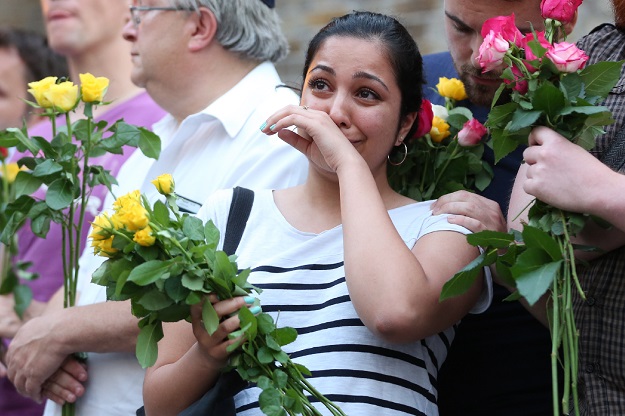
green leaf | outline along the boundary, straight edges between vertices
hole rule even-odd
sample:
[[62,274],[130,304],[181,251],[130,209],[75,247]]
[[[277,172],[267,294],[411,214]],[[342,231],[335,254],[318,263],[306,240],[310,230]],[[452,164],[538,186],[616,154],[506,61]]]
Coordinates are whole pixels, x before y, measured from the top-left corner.
[[22,129],[14,128],[7,128],[6,131],[11,134],[12,134],[13,138],[18,140],[20,144],[30,151],[31,155],[36,155],[40,150],[36,143],[31,140],[25,133]]
[[62,171],[63,167],[58,163],[50,159],[46,159],[41,163],[36,166],[32,173],[33,177],[43,177],[51,175]]
[[528,127],[529,128],[522,129],[516,132],[512,132],[505,130],[492,130],[490,131],[492,138],[493,149],[495,154],[495,163],[497,163],[506,156],[517,148],[521,144],[527,144],[527,139],[532,129]]
[[253,314],[251,312],[247,307],[244,307],[239,310],[238,314],[242,327],[245,327],[249,325],[249,327],[246,331],[246,336],[249,341],[253,341],[257,336],[258,326],[257,317]]
[[28,286],[19,284],[13,289],[13,293],[15,304],[14,309],[18,316],[22,319],[26,310],[32,301],[33,295],[31,288]]
[[297,336],[297,332],[294,328],[288,327],[284,327],[282,328],[278,328],[274,331],[273,336],[280,346],[288,345],[289,344],[296,340]]
[[211,219],[205,224],[204,231],[205,238],[207,245],[212,245],[216,247],[219,241],[220,235],[219,231]]
[[218,329],[219,323],[219,317],[212,304],[207,298],[202,306],[202,319],[204,323],[204,326],[207,332],[211,335]]
[[190,239],[196,241],[203,241],[205,236],[204,235],[204,226],[202,220],[196,217],[192,216],[185,216],[183,224],[183,233]]
[[30,195],[36,191],[40,188],[43,182],[41,179],[35,177],[31,174],[23,171],[19,171],[15,179],[14,185],[15,191],[15,197],[18,198],[23,195]]
[[619,80],[624,61],[610,62],[606,61],[602,61],[586,67],[581,71],[580,75],[582,78],[585,85],[586,95],[589,96],[606,97]]
[[532,101],[535,110],[545,112],[547,117],[551,119],[558,115],[559,110],[565,106],[565,98],[563,93],[556,86],[549,82],[545,82],[539,86],[535,93],[534,97]]
[[485,230],[483,231],[467,235],[467,242],[473,246],[478,246],[500,248],[505,248],[509,246],[514,240],[514,236],[509,233],[498,232],[489,230]]
[[544,250],[551,258],[552,261],[561,260],[563,257],[558,242],[548,233],[538,228],[527,225],[525,225],[522,232],[524,242],[527,248],[535,248]]
[[189,289],[185,288],[182,283],[180,278],[170,278],[165,281],[164,287],[166,292],[170,298],[177,302],[181,302],[186,299],[189,293]]
[[155,288],[146,293],[140,298],[136,302],[150,311],[158,311],[167,307],[173,304],[173,300],[169,298],[166,294]]
[[258,326],[258,330],[261,334],[266,335],[272,333],[276,328],[272,317],[268,314],[264,313],[260,313],[257,317]]
[[47,191],[45,199],[46,203],[51,209],[60,211],[70,206],[74,199],[73,188],[73,184],[64,178],[60,178],[51,183]]
[[144,155],[150,158],[154,159],[158,159],[161,149],[161,142],[159,136],[145,128],[139,127],[139,140],[138,145]]
[[162,225],[165,226],[169,225],[170,222],[169,211],[166,205],[162,201],[158,200],[154,204],[153,211],[154,213],[153,220]]
[[518,104],[511,102],[506,104],[493,107],[491,111],[488,115],[485,125],[490,128],[501,129],[505,127],[509,123],[518,108]]
[[[484,266],[488,264],[489,257],[486,252],[483,252],[444,284],[439,299],[439,303],[451,297],[459,296],[467,292],[480,274]],[[495,256],[492,260],[493,263],[496,259],[496,251]]]
[[156,361],[158,354],[158,349],[157,344],[163,337],[162,325],[158,320],[157,322],[148,324],[141,328],[137,339],[136,350],[136,356],[142,368],[152,367]]
[[199,291],[203,290],[204,286],[204,280],[202,277],[193,275],[189,273],[184,273],[181,280],[182,286],[192,291]]
[[273,380],[276,386],[282,389],[286,387],[288,380],[288,375],[283,371],[279,369],[275,369],[273,373]]
[[537,111],[528,111],[520,109],[514,113],[511,122],[507,125],[507,129],[511,131],[516,131],[520,130],[524,128],[533,126],[539,118],[543,112]]
[[257,354],[257,359],[258,359],[260,363],[265,364],[273,363],[274,361],[273,351],[269,348],[265,346],[263,346],[258,349]]
[[169,268],[171,264],[171,260],[166,261],[152,260],[139,265],[133,269],[128,278],[128,280],[140,286],[145,286],[158,280],[169,271]]
[[556,277],[559,271],[563,261],[559,261],[555,262],[547,263],[536,268],[526,270],[521,274],[514,273],[514,268],[512,273],[515,274],[516,285],[521,296],[523,296],[528,302],[531,305],[535,304],[546,292]]

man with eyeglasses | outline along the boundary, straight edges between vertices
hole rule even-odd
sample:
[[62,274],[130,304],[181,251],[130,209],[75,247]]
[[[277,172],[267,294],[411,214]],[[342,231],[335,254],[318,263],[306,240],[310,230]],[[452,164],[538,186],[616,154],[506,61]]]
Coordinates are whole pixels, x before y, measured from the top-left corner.
[[[146,0],[133,2],[130,8],[132,17],[123,30],[123,37],[131,43],[132,79],[135,84],[146,89],[152,98],[169,114],[153,128],[162,140],[161,157],[155,162],[136,151],[123,165],[117,177],[119,185],[113,192],[118,196],[139,188],[151,201],[159,197],[150,181],[162,173],[171,173],[176,181],[176,193],[186,201],[187,210],[192,211],[215,190],[238,186],[275,189],[302,183],[306,177],[308,165],[304,156],[278,139],[261,134],[260,127],[269,115],[286,105],[299,103],[297,97],[289,88],[275,88],[282,83],[273,64],[287,55],[288,44],[281,30],[272,0]],[[78,307],[67,310],[57,310],[30,321],[17,334],[7,355],[10,377],[20,392],[36,399],[49,397],[45,415],[60,414],[60,403],[77,401],[77,414],[93,416],[131,415],[142,405],[142,384],[144,373],[135,359],[137,320],[131,315],[129,302],[105,302],[107,289],[90,283],[92,274],[102,262],[88,248],[81,258]],[[64,362],[70,354],[79,351],[89,352],[86,369],[71,360]],[[111,207],[113,199],[109,194],[104,206]]]
[[[68,61],[70,80],[79,83],[79,74],[89,72],[95,75],[109,78],[111,82],[106,98],[111,104],[93,109],[96,120],[110,123],[122,118],[129,123],[149,127],[165,115],[143,89],[134,85],[130,78],[132,63],[129,55],[130,46],[121,36],[124,25],[130,17],[127,0],[42,0],[41,3],[49,47]],[[0,337],[11,339],[23,323],[42,313],[50,299],[63,284],[62,243],[61,225],[52,223],[46,238],[42,239],[34,235],[28,225],[18,232],[18,255],[15,261],[33,262],[28,272],[38,273],[39,279],[24,282],[33,291],[33,299],[22,321],[13,311],[14,300],[12,295],[0,295]],[[7,377],[0,377],[0,416],[37,416],[42,414],[43,406],[19,395]],[[87,229],[93,220],[94,213],[102,209],[107,189],[99,186],[89,197],[89,208],[83,221],[83,229]],[[95,162],[116,175],[119,168],[132,152],[126,148],[123,155],[106,154],[98,157]],[[67,69],[62,73],[55,73],[41,56],[27,56],[33,67],[37,67],[37,77],[28,81],[34,81],[50,76],[68,76]],[[52,125],[49,119],[29,126],[29,135],[52,139]],[[44,199],[46,190],[42,188],[37,191],[35,197]],[[25,155],[16,152],[11,160],[16,161]],[[14,86],[25,91],[27,87],[25,82]],[[79,110],[69,116],[78,118],[83,112]],[[81,248],[86,246],[86,233],[81,240]],[[62,116],[57,122],[59,126],[66,124]],[[22,126],[20,122],[10,127]],[[29,41],[20,37],[22,43]]]

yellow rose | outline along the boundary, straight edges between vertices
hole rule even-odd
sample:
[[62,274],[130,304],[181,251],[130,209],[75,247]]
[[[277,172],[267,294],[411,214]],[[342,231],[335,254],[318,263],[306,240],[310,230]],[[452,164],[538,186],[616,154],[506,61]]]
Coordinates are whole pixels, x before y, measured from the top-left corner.
[[92,224],[93,230],[89,237],[92,240],[105,240],[111,237],[112,235],[111,231],[114,226],[113,222],[110,217],[106,213],[96,216]]
[[139,231],[135,233],[134,238],[133,236],[133,241],[137,242],[139,245],[147,247],[151,246],[155,243],[156,239],[152,234],[152,230],[150,226],[146,226],[146,227]]
[[140,204],[141,195],[139,190],[136,190],[119,197],[113,204],[113,207],[116,212],[125,207],[131,205],[136,204]]
[[434,116],[432,123],[432,128],[430,132],[430,135],[433,142],[439,143],[443,140],[450,135],[450,128],[449,124],[440,117]]
[[52,103],[46,98],[44,94],[49,90],[51,86],[55,84],[57,80],[57,77],[47,77],[39,81],[28,83],[29,88],[28,91],[35,99],[38,105],[44,108],[52,108]]
[[73,109],[76,105],[79,98],[78,87],[68,80],[59,84],[52,84],[44,94],[45,98],[50,102],[55,109],[67,112]]
[[79,74],[81,84],[82,100],[85,102],[94,102],[98,103],[103,101],[103,98],[107,90],[109,83],[109,79],[105,77],[96,77],[89,73],[84,74]]
[[440,77],[437,86],[438,91],[441,96],[446,98],[450,98],[458,101],[463,100],[467,98],[467,96],[464,85],[460,80],[455,78],[449,79],[445,77]]
[[91,245],[94,249],[94,254],[104,257],[111,257],[119,251],[116,248],[112,247],[113,239],[113,235],[109,238],[104,240],[93,240]]
[[167,195],[171,194],[175,188],[175,184],[173,178],[171,174],[162,174],[155,179],[151,181],[151,182],[156,188],[160,194]]
[[15,180],[17,175],[21,169],[18,167],[17,163],[10,163],[6,164],[3,164],[1,172],[2,172],[2,176],[6,174],[6,178],[8,183],[13,183]]

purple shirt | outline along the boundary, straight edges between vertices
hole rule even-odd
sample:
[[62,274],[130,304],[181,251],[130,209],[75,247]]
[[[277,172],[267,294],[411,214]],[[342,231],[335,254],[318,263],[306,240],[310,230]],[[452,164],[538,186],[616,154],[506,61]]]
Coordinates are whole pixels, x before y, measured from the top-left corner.
[[[29,261],[34,264],[27,270],[39,274],[37,279],[25,283],[32,288],[34,300],[45,302],[63,285],[63,267],[61,251],[62,240],[61,227],[58,223],[51,222],[49,232],[44,240],[33,234],[28,223],[18,233],[18,261]],[[154,103],[147,93],[143,92],[133,98],[107,111],[95,120],[104,120],[111,124],[123,118],[126,123],[151,128],[152,124],[161,119],[167,113]],[[33,401],[18,394],[7,378],[0,378],[0,416],[41,416],[44,404],[39,405]],[[93,190],[86,210],[81,241],[81,250],[84,250],[90,225],[94,218],[102,209],[107,190],[105,186],[100,185]],[[115,177],[120,167],[135,149],[125,146],[123,155],[107,154],[90,160],[90,164],[100,165],[109,171]],[[51,139],[51,121],[44,121],[29,129],[29,136],[39,136]],[[45,191],[40,189],[33,195],[41,199],[45,198]],[[15,153],[12,158],[13,162],[23,156]],[[66,118],[62,117],[57,123],[63,125]]]

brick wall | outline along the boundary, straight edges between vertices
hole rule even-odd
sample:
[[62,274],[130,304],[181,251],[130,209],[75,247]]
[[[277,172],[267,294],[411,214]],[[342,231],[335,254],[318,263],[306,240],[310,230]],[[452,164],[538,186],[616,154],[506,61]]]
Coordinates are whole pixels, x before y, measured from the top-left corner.
[[[390,14],[396,17],[405,24],[418,43],[423,54],[446,49],[443,25],[443,0],[276,0],[278,11],[283,21],[284,28],[291,45],[291,53],[286,60],[277,66],[285,82],[299,83],[304,53],[308,43],[314,34],[334,16],[339,16],[353,10],[368,10]],[[42,23],[38,0],[0,0],[0,25],[11,25],[30,28],[36,30],[42,30]],[[570,40],[574,40],[602,21],[612,21],[609,0],[586,0],[581,6],[578,24],[574,33]]]

